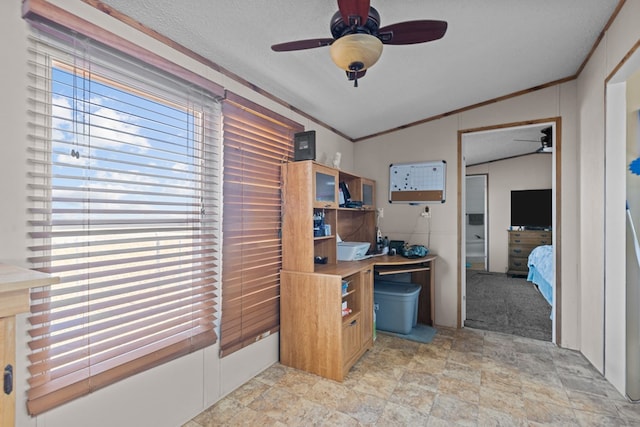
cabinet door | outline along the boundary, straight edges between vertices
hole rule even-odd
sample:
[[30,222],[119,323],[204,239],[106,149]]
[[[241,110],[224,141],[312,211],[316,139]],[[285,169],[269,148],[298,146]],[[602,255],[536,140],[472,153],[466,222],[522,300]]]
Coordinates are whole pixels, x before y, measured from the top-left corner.
[[361,274],[361,297],[362,305],[361,314],[362,324],[361,328],[362,332],[362,345],[367,348],[371,347],[373,343],[373,273],[371,269],[359,273]]
[[314,207],[319,208],[338,208],[338,171],[334,169],[322,166],[323,165],[313,164],[313,180],[314,202]]
[[349,317],[349,321],[344,323],[342,329],[342,340],[343,362],[344,360],[343,368],[345,374],[353,364],[355,358],[361,348],[361,344],[362,326],[361,322],[362,318],[358,314]]
[[362,192],[362,196],[363,208],[368,209],[375,209],[375,181],[369,179],[361,178]]

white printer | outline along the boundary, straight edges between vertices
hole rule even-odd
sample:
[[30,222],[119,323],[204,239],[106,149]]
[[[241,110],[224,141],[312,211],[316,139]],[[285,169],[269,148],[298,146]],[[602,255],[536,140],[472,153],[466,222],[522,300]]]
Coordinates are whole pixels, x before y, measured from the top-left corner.
[[340,261],[352,261],[361,260],[367,258],[367,252],[371,244],[367,242],[347,242],[341,241],[337,243],[337,259]]

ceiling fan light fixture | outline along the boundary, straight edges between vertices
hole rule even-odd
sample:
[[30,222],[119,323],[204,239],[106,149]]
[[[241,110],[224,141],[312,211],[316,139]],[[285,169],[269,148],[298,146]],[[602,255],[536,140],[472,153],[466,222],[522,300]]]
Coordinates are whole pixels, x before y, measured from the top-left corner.
[[343,36],[333,42],[330,47],[330,54],[333,61],[340,69],[347,71],[363,71],[369,68],[377,62],[381,55],[383,47],[382,41],[373,35],[362,33],[356,33]]
[[551,128],[549,125],[549,127],[542,129],[541,132],[543,135],[540,139],[540,140],[542,147],[540,148],[540,152],[553,152],[552,126]]

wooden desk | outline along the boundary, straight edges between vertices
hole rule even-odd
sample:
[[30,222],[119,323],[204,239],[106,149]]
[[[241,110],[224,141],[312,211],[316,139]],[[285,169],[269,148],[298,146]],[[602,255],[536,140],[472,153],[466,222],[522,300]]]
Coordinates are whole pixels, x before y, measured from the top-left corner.
[[422,286],[418,304],[418,322],[434,326],[435,322],[435,261],[438,255],[430,254],[422,258],[410,259],[398,255],[392,256],[386,255],[374,257],[358,261],[343,261],[336,264],[316,265],[315,273],[338,275],[344,277],[359,271],[363,271],[371,267],[375,270],[376,275],[382,276],[401,273],[411,273],[411,281]]
[[418,299],[418,323],[427,324],[431,326],[435,326],[435,265],[436,255],[428,255],[422,258],[410,259],[398,255],[394,256],[385,256],[373,258],[376,276],[384,276],[402,273],[411,273],[411,282],[418,284],[422,287]]
[[[436,254],[417,259],[409,259],[398,256],[376,256],[364,260],[315,265],[314,272],[282,270],[280,277],[280,362],[284,365],[309,372],[338,381],[343,381],[346,374],[362,355],[373,346],[373,336],[374,272],[383,276],[407,272],[412,273],[412,281],[422,286],[418,303],[418,322],[434,325],[435,297],[434,263]],[[345,316],[341,311],[343,303],[354,310]],[[347,283],[347,292],[343,287]]]
[[[5,370],[9,369],[15,377],[15,315],[21,313],[29,311],[29,288],[44,286],[59,282],[59,278],[50,276],[46,274],[22,268],[0,263],[0,368],[3,373],[3,385]],[[15,390],[7,395],[2,388],[0,392],[0,427],[13,427],[15,423]],[[11,385],[12,389],[16,384],[14,379]]]

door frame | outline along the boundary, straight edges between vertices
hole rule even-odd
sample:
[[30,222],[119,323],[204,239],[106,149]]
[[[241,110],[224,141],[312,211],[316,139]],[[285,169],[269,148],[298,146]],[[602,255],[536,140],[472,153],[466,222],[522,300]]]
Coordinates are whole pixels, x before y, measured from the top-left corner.
[[465,170],[463,144],[463,135],[472,133],[481,132],[548,123],[552,124],[554,128],[553,151],[553,172],[555,176],[552,181],[554,196],[553,236],[554,256],[554,276],[555,281],[554,292],[554,303],[555,311],[553,320],[552,341],[561,346],[561,308],[562,304],[561,261],[562,248],[561,243],[561,209],[562,191],[561,180],[562,176],[561,171],[561,149],[562,121],[561,116],[541,119],[508,123],[469,129],[458,130],[458,145],[457,149],[458,157],[457,165],[458,177],[457,199],[458,207],[458,257],[457,290],[458,294],[457,315],[457,328],[463,328],[463,274],[465,270],[465,261],[463,257],[463,249],[465,232],[464,225],[464,201],[462,201],[464,180],[466,175]]

